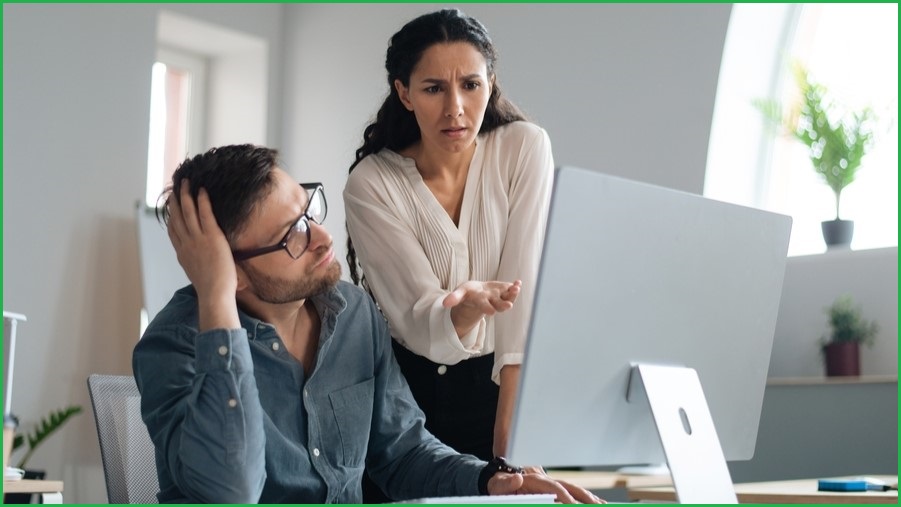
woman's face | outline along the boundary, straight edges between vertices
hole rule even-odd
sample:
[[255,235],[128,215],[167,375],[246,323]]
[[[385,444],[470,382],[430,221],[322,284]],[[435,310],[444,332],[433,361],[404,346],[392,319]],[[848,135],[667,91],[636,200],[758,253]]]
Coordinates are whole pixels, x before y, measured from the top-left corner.
[[472,146],[481,127],[493,83],[488,75],[486,59],[474,46],[466,42],[437,43],[425,51],[410,76],[409,87],[405,87],[400,80],[395,80],[395,86],[402,102],[406,108],[414,113],[421,132],[422,149],[430,152],[435,150],[459,154]]

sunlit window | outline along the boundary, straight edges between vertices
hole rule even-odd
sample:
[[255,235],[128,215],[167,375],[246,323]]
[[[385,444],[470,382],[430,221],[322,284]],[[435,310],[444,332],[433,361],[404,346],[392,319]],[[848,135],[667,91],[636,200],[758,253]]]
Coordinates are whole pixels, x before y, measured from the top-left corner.
[[751,105],[755,99],[772,98],[786,104],[797,89],[790,65],[793,60],[802,63],[815,81],[827,86],[832,96],[850,108],[873,107],[879,119],[875,144],[864,158],[855,180],[841,192],[841,219],[855,221],[852,250],[898,246],[898,155],[897,150],[898,86],[898,4],[734,4],[724,51],[710,138],[704,196],[787,214],[794,218],[789,255],[806,255],[826,252],[820,223],[835,218],[835,195],[814,170],[805,146],[795,139],[766,130],[761,112]]
[[[874,147],[864,158],[855,180],[841,192],[841,218],[855,221],[852,249],[859,249],[895,246],[898,241],[898,161],[896,121],[898,108],[898,5],[805,4],[801,12],[794,41],[790,53],[792,58],[804,63],[814,80],[827,86],[835,98],[854,110],[869,106],[874,108],[879,119]],[[835,196],[813,169],[805,146],[793,139],[781,136],[774,141],[769,190],[765,207],[795,217],[790,252],[795,255],[823,252],[824,245],[819,225],[821,221],[835,219]],[[786,94],[795,85],[791,73],[785,72]]]
[[201,59],[182,54],[174,54],[170,52],[161,52],[161,58],[153,64],[152,73],[150,123],[149,130],[146,204],[150,207],[157,207],[159,195],[170,181],[175,168],[190,153],[199,151],[193,147],[199,143],[202,130],[202,105],[204,65]]

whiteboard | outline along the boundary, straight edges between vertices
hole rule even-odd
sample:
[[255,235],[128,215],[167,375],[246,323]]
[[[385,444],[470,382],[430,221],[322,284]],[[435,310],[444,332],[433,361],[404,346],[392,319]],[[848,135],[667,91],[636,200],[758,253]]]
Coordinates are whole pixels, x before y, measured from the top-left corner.
[[139,200],[136,205],[136,217],[142,285],[143,304],[148,320],[152,320],[155,316],[168,302],[176,290],[191,284],[177,260],[176,254],[167,234],[166,226],[157,219],[155,209],[147,207]]

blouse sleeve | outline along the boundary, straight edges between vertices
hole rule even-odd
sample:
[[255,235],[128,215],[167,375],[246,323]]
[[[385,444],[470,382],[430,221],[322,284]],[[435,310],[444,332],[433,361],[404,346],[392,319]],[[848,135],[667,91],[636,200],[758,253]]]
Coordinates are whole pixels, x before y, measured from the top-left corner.
[[502,147],[506,156],[514,157],[509,194],[509,219],[497,276],[497,280],[510,280],[521,279],[523,283],[519,297],[511,310],[495,316],[495,362],[492,372],[492,379],[499,384],[500,369],[506,364],[522,364],[534,296],[553,179],[554,164],[550,140],[545,130],[534,126],[524,138],[521,145]]
[[484,325],[479,325],[465,337],[458,337],[450,316],[450,310],[443,307],[442,300],[450,292],[442,287],[417,239],[406,223],[398,216],[401,212],[391,199],[400,189],[388,189],[378,178],[367,175],[365,165],[371,161],[363,160],[349,178],[343,194],[348,232],[353,239],[354,247],[374,296],[396,336],[403,337],[404,344],[415,353],[442,364],[455,364],[480,352],[484,344]]

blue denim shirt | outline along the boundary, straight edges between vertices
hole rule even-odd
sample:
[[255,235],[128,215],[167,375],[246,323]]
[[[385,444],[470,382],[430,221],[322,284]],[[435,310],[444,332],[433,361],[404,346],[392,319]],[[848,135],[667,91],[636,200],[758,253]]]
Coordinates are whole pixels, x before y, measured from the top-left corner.
[[133,352],[133,369],[141,397],[142,416],[155,446],[160,502],[267,503],[360,503],[363,468],[367,465],[374,481],[393,499],[478,494],[477,477],[485,463],[471,456],[458,454],[424,430],[424,416],[416,404],[394,358],[387,324],[367,294],[350,284],[341,281],[336,288],[310,299],[321,318],[321,333],[315,368],[311,376],[289,353],[273,327],[240,311],[241,329],[218,329],[198,333],[198,300],[191,285],[180,290],[150,324]]

